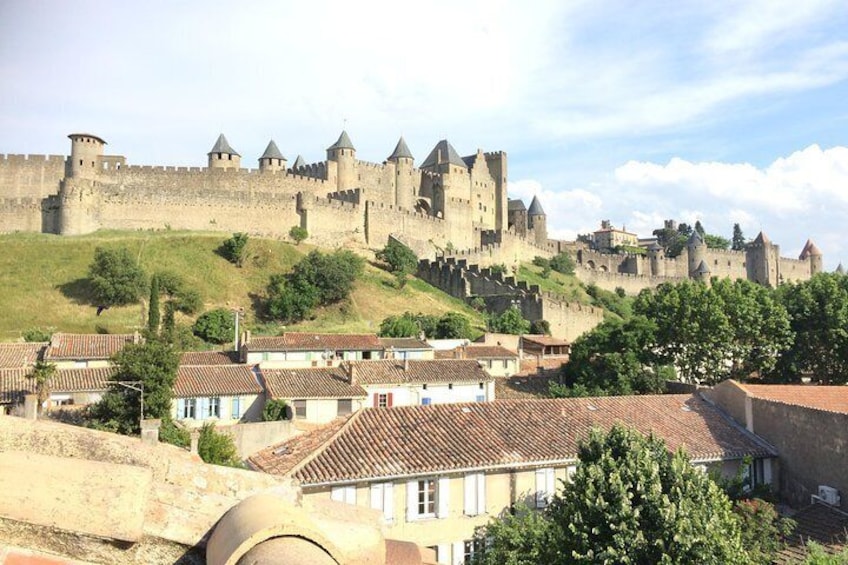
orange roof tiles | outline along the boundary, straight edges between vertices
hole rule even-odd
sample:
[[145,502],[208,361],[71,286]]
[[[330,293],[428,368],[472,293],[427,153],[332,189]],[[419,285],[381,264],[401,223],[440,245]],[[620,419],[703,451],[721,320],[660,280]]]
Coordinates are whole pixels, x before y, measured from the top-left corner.
[[185,352],[181,354],[180,365],[226,365],[238,363],[238,353],[234,351],[197,351],[193,352]]
[[482,369],[476,360],[376,360],[357,362],[353,363],[356,382],[365,385],[414,384],[455,383],[468,382],[486,382],[491,381],[492,377]]
[[32,365],[38,360],[38,356],[46,346],[46,343],[0,343],[0,368],[17,368]]
[[315,398],[363,398],[367,396],[366,391],[357,384],[351,384],[343,366],[330,368],[282,369],[262,369],[261,373],[269,394],[270,398],[296,399]]
[[44,361],[69,360],[75,360],[108,359],[121,350],[129,343],[139,343],[140,337],[136,334],[73,334],[55,333],[44,354]]
[[756,385],[739,383],[739,386],[748,392],[751,396],[767,400],[833,412],[848,414],[848,386],[787,385]]
[[522,341],[545,346],[566,346],[570,345],[569,342],[561,339],[542,335],[526,335],[522,336]]
[[274,336],[270,337],[264,336],[254,337],[246,344],[249,351],[279,351],[352,350],[384,350],[376,334],[331,334],[287,332],[281,336]]
[[174,384],[174,397],[180,398],[200,396],[234,395],[243,394],[261,394],[263,389],[250,365],[207,365],[205,366],[180,366]]
[[517,353],[501,346],[483,345],[468,345],[461,349],[466,359],[484,359],[495,358],[499,359],[508,358],[516,358],[517,360],[518,354]]
[[[670,451],[684,447],[694,460],[737,459],[746,456],[775,456],[772,448],[734,423],[706,402],[693,395],[615,397],[502,401],[491,403],[452,404],[360,410],[335,432],[319,429],[314,434],[324,433],[328,438],[316,452],[303,453],[307,439],[289,441],[262,451],[250,461],[261,470],[277,474],[289,474],[306,485],[390,477],[430,474],[496,467],[518,467],[561,463],[576,460],[579,441],[586,438],[592,427],[608,428],[618,422],[664,439]],[[315,450],[315,436],[311,436],[308,449]],[[285,453],[282,459],[274,453]]]
[[[93,392],[106,391],[110,386],[110,381],[115,369],[111,367],[103,367],[99,368],[80,368],[58,369],[48,385],[49,389],[53,393]],[[27,377],[31,369],[26,367],[16,369],[0,369],[0,404],[18,403],[23,401],[23,395],[35,392],[35,383]]]

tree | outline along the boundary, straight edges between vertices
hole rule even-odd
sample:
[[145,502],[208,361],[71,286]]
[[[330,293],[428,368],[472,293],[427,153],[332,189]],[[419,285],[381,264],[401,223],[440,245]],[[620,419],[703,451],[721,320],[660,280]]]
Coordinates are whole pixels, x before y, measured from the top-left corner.
[[222,344],[233,340],[235,330],[234,313],[226,309],[219,308],[204,313],[197,319],[193,327],[193,333],[207,342]]
[[508,274],[508,270],[505,264],[502,263],[498,264],[494,264],[489,267],[489,272],[490,270],[491,275],[496,276],[498,275],[505,276]]
[[164,308],[164,317],[162,327],[162,332],[161,336],[164,341],[168,343],[173,343],[175,335],[175,304],[171,301],[166,301]]
[[732,244],[732,250],[739,251],[745,250],[747,243],[739,223],[734,223],[733,227]]
[[94,260],[89,267],[89,277],[94,297],[98,305],[107,307],[127,305],[137,301],[147,287],[144,271],[139,267],[127,248],[108,249],[99,247],[95,249]]
[[568,253],[564,252],[561,252],[550,259],[549,264],[551,269],[562,274],[573,275],[575,266],[574,261]]
[[734,502],[733,511],[740,521],[743,544],[747,551],[750,563],[758,565],[769,565],[773,563],[778,552],[783,546],[782,539],[790,534],[794,526],[794,521],[780,516],[773,504],[758,498],[738,500]]
[[512,306],[499,315],[493,316],[490,321],[490,329],[492,332],[519,335],[529,333],[530,329],[530,322],[523,318],[521,311],[517,307]]
[[307,239],[309,235],[307,229],[296,225],[291,228],[289,232],[289,237],[298,245],[303,241]]
[[392,337],[396,338],[411,337],[417,336],[422,331],[416,320],[410,312],[406,312],[399,316],[389,316],[382,321],[379,330],[379,335],[383,337]]
[[748,557],[742,544],[739,522],[732,512],[730,500],[706,474],[694,468],[684,452],[669,453],[663,441],[616,425],[607,433],[594,429],[578,449],[579,463],[570,483],[564,484],[562,490],[542,513],[540,524],[525,518],[527,528],[513,526],[514,519],[507,519],[506,525],[495,522],[479,530],[474,538],[486,547],[474,561],[483,565],[507,563],[543,563],[555,565],[576,563],[741,564],[748,563]]
[[194,314],[199,311],[203,304],[203,300],[200,294],[197,290],[192,288],[177,274],[170,271],[159,271],[154,275],[158,280],[161,293],[168,295],[169,301],[173,303],[175,310],[188,314]]
[[550,323],[546,320],[541,319],[531,322],[530,331],[531,334],[542,335],[551,335]]
[[247,247],[249,236],[245,233],[237,232],[230,238],[224,241],[219,249],[219,251],[224,258],[238,267],[242,267],[247,257]]
[[151,336],[158,336],[159,332],[160,316],[160,308],[159,301],[160,287],[158,278],[155,274],[152,278],[150,288],[150,296],[148,310],[148,331]]
[[156,419],[170,419],[170,412],[174,383],[179,363],[179,353],[170,345],[160,341],[148,341],[140,344],[129,344],[111,358],[116,368],[111,380],[116,381],[99,402],[90,407],[89,414],[101,427],[124,434],[138,433],[140,424],[140,392],[122,386],[117,382],[141,382],[144,390],[144,416]]
[[418,259],[413,251],[394,238],[390,238],[385,247],[376,254],[377,259],[387,264],[390,270],[396,277],[399,288],[403,288],[409,275],[414,272],[417,267]]
[[263,421],[276,421],[289,419],[289,413],[288,406],[285,400],[281,399],[271,399],[267,401],[263,410],[262,417]]
[[198,454],[204,462],[211,464],[235,467],[241,467],[240,459],[232,437],[228,434],[217,432],[215,428],[215,424],[211,422],[207,422],[201,427],[198,443]]
[[694,231],[698,233],[703,237],[706,235],[705,229],[703,227],[700,221],[701,220],[696,220],[695,226],[694,227]]
[[39,360],[34,365],[30,371],[26,376],[29,380],[33,381],[35,385],[35,390],[38,402],[37,407],[37,413],[39,416],[42,412],[44,403],[50,398],[50,381],[55,376],[57,368],[55,364],[50,363]]
[[712,249],[716,249],[727,250],[731,244],[730,240],[720,236],[712,234],[704,234],[704,240],[707,247]]
[[464,315],[454,312],[448,312],[439,319],[436,328],[436,339],[470,339],[472,335],[472,329],[469,319]]
[[49,330],[40,328],[39,327],[35,327],[24,331],[22,337],[25,342],[49,342],[51,338],[51,333]]

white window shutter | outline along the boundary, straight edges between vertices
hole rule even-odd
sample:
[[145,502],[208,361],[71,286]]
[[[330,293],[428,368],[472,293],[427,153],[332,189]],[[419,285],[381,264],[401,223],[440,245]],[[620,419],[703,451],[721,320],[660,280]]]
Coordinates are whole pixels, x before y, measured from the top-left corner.
[[546,473],[546,495],[548,502],[552,498],[555,493],[555,487],[556,489],[555,480],[555,474],[553,468],[545,469]]
[[375,483],[370,485],[370,506],[372,509],[383,510],[384,492],[384,483]]
[[406,495],[407,513],[407,521],[411,522],[416,520],[418,515],[417,507],[418,499],[418,480],[412,480],[407,483]]
[[437,491],[437,518],[447,518],[449,511],[449,493],[450,479],[447,477],[439,477]]
[[383,508],[384,516],[387,521],[394,521],[394,506],[393,483],[384,483],[383,488],[383,496],[384,494],[383,502],[384,506]]
[[344,487],[332,487],[331,494],[331,499],[340,502],[344,502]]
[[466,474],[464,477],[464,515],[473,516],[477,514],[477,505],[476,501],[477,493],[476,482],[477,474]]
[[536,507],[543,507],[545,503],[544,502],[545,474],[545,469],[536,469],[535,474]]
[[351,505],[356,505],[356,485],[352,485],[344,488],[344,502]]
[[181,398],[177,400],[177,419],[182,419],[184,414],[185,406],[185,399]]
[[477,473],[477,494],[476,498],[477,506],[476,510],[478,515],[486,513],[486,475],[483,473]]
[[450,561],[452,565],[464,565],[465,562],[464,557],[464,541],[459,541],[452,544],[452,557],[451,561]]
[[445,565],[450,565],[450,552],[451,544],[438,544],[436,547],[436,554],[437,563]]

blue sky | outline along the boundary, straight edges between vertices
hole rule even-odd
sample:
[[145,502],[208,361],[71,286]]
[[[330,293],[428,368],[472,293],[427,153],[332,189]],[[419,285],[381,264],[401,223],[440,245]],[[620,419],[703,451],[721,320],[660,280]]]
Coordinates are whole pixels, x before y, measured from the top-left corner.
[[125,155],[134,164],[204,165],[206,153],[222,130],[250,167],[272,137],[287,157],[318,161],[346,126],[361,159],[383,162],[402,134],[420,162],[438,140],[446,136],[462,155],[482,149],[508,152],[511,197],[540,195],[553,236],[567,238],[596,229],[603,218],[646,237],[665,217],[690,222],[700,219],[709,232],[729,236],[736,221],[752,239],[761,228],[789,255],[797,255],[809,236],[822,248],[828,269],[848,259],[843,227],[848,214],[848,9],[844,0],[690,2],[506,1],[404,3],[400,2],[76,2],[3,0],[0,4],[0,153],[67,153],[69,132],[88,131],[107,139],[109,152]]

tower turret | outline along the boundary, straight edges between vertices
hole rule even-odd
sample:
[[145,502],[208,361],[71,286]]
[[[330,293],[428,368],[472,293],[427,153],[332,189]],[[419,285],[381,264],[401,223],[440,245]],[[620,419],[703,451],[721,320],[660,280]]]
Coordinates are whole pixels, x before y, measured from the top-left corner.
[[259,160],[259,169],[263,172],[272,172],[285,171],[287,162],[285,157],[281,153],[274,141],[270,140],[268,145]]
[[414,159],[403,137],[400,138],[393,152],[386,160],[395,165],[395,204],[404,209],[411,210],[414,205],[415,199],[413,177],[413,165]]
[[690,278],[697,278],[697,271],[702,263],[705,263],[706,245],[704,240],[700,233],[694,229],[687,243],[688,265],[689,274]]
[[779,269],[779,248],[771,242],[769,238],[761,231],[755,239],[746,246],[746,261],[749,280],[768,286],[776,287],[779,281],[780,276]]
[[327,149],[328,173],[328,180],[332,180],[331,162],[335,164],[335,178],[338,191],[351,188],[355,188],[358,182],[356,171],[356,151],[346,131],[342,131],[341,135],[335,143]]
[[238,170],[240,167],[240,154],[235,151],[229,144],[223,133],[221,133],[213,147],[208,154],[208,165],[210,169],[233,169]]
[[68,136],[72,140],[71,148],[69,177],[96,180],[101,164],[101,159],[103,155],[103,149],[106,143],[102,138],[91,134],[83,133],[75,133]]
[[666,276],[665,267],[665,261],[664,248],[654,241],[648,248],[648,255],[650,262],[651,276]]
[[710,277],[711,273],[705,261],[702,260],[698,266],[693,273],[692,278],[698,281],[703,282],[709,286],[710,284]]
[[809,239],[808,239],[799,257],[800,260],[808,260],[810,265],[810,274],[814,275],[823,271],[823,255],[819,248]]
[[538,197],[534,195],[533,199],[527,212],[528,222],[528,228],[534,232],[536,244],[543,247],[547,244],[547,240],[546,215],[540,204]]

